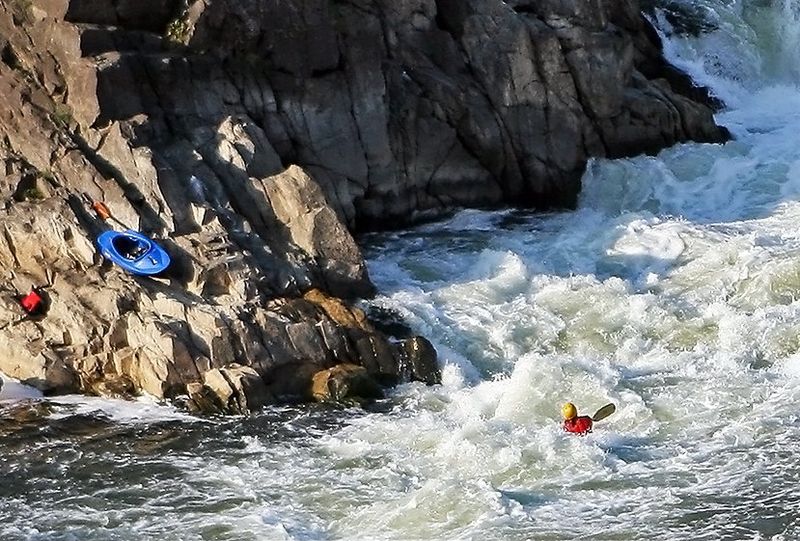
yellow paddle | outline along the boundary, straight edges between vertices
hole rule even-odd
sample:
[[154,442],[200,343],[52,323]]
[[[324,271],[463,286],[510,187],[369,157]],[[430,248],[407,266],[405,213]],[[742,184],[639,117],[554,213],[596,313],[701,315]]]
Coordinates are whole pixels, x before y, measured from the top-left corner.
[[610,403],[597,410],[597,412],[591,417],[594,422],[600,421],[606,418],[612,414],[616,411],[616,406],[612,403]]

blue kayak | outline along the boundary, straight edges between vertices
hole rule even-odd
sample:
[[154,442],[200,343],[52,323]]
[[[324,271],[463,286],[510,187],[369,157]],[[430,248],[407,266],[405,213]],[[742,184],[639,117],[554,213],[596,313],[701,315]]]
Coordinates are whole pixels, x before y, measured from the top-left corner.
[[165,270],[170,265],[170,258],[166,251],[148,237],[134,231],[128,230],[123,232],[107,231],[98,236],[97,242],[104,257],[131,273],[137,275],[155,275]]

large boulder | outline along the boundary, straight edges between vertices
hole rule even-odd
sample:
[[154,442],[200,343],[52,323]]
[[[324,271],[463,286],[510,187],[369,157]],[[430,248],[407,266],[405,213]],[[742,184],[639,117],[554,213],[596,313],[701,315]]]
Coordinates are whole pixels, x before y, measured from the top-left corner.
[[408,381],[420,381],[430,385],[441,383],[441,371],[438,365],[437,358],[437,353],[430,341],[423,337],[417,336],[402,341],[397,345],[400,355],[401,376]]
[[342,364],[313,374],[311,393],[316,402],[356,402],[373,400],[383,397],[383,392],[381,387],[368,373],[364,367],[351,364]]
[[374,292],[374,288],[368,278],[366,268],[359,249],[345,226],[328,203],[318,184],[300,167],[292,166],[285,171],[264,180],[267,196],[277,219],[286,229],[286,233],[291,241],[317,262],[322,282],[331,294],[341,297],[354,298],[368,296]]

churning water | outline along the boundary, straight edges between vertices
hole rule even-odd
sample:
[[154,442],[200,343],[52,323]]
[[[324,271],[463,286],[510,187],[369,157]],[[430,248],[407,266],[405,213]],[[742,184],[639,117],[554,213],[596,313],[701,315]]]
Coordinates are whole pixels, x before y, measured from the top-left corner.
[[[717,117],[737,138],[726,145],[682,145],[652,157],[591,163],[578,211],[544,216],[517,212],[462,212],[446,222],[371,238],[367,252],[372,276],[383,294],[370,304],[400,313],[415,331],[432,338],[444,363],[444,384],[429,388],[414,383],[398,388],[379,413],[284,408],[243,419],[196,419],[156,404],[68,398],[57,401],[7,402],[0,407],[0,540],[40,540],[503,539],[621,539],[799,539],[800,535],[800,94],[800,6],[796,0],[685,0],[713,31],[693,38],[673,33],[663,12],[655,16],[665,33],[669,57],[716,91],[730,106]],[[568,399],[588,413],[611,400],[619,410],[584,438],[567,435],[559,429],[559,405]],[[1,398],[21,392],[7,385]]]

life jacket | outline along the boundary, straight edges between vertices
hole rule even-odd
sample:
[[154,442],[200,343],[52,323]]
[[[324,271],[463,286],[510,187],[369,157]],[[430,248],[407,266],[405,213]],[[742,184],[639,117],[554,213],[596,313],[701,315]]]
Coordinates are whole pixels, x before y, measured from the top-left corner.
[[587,416],[580,416],[572,419],[564,420],[563,427],[565,431],[582,435],[584,435],[592,431],[593,420]]

